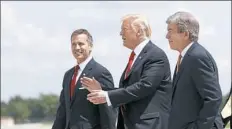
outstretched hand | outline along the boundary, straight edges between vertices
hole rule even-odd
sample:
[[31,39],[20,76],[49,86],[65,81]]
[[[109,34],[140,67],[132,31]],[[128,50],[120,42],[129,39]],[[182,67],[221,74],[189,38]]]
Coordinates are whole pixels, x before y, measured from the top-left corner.
[[102,104],[106,103],[106,93],[107,95],[106,91],[100,90],[93,90],[92,92],[87,95],[87,100],[88,100],[94,104]]
[[92,92],[94,90],[102,90],[101,84],[93,77],[94,78],[84,77],[82,79],[81,77],[81,82],[83,87],[84,87],[90,92]]

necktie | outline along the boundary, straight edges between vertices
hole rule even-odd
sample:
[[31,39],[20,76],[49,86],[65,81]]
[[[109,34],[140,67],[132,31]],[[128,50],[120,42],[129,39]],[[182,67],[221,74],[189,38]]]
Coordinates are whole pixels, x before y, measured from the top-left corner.
[[[132,64],[134,59],[135,54],[134,51],[132,51],[130,56],[129,59],[128,63],[125,74],[125,79],[127,77],[129,72],[131,69]],[[120,108],[123,119],[124,118],[123,109],[125,110],[125,105],[121,105]]]
[[135,54],[134,51],[132,51],[130,56],[129,59],[127,68],[125,74],[125,79],[127,77],[129,72],[131,69],[132,64],[134,59]]
[[179,68],[181,63],[181,59],[182,57],[180,53],[179,55],[176,67],[176,74],[179,70]]
[[78,64],[74,69],[74,73],[71,81],[70,90],[70,97],[71,99],[73,95],[75,90],[76,82],[76,76],[77,78],[79,68],[80,68]]

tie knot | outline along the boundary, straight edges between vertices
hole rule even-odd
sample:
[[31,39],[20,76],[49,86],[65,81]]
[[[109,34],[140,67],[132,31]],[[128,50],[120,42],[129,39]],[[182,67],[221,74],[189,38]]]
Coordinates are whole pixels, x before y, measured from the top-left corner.
[[182,56],[180,53],[178,57],[177,65],[180,65]]
[[130,55],[130,58],[128,59],[133,60],[134,59],[135,53],[133,50]]
[[76,64],[75,69],[74,71],[77,72],[80,68],[78,64],[77,66]]
[[182,57],[181,53],[180,55],[179,53],[178,59],[180,60]]

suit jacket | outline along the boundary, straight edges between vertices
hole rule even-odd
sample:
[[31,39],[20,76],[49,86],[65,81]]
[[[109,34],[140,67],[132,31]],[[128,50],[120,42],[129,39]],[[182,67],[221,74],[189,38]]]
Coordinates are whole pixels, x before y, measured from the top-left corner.
[[202,46],[196,42],[192,44],[192,45],[186,53],[183,58],[180,66],[179,71],[177,74],[174,73],[173,83],[174,91],[172,99],[172,105],[169,122],[169,129],[210,129],[215,125],[218,129],[222,129],[222,122],[220,116],[219,107],[221,103],[222,99],[222,95],[219,83],[218,76],[218,70],[215,62],[213,58],[209,52]]
[[80,79],[83,75],[85,72],[85,76],[89,77],[93,77],[101,83],[102,89],[107,90],[113,89],[114,85],[113,83],[113,79],[109,71],[104,67],[98,63],[93,59],[91,59],[84,69],[77,82],[75,92],[71,100],[70,99],[70,84],[74,71],[74,67],[67,71],[64,76],[63,83],[63,88],[60,95],[60,104],[58,108],[56,118],[53,125],[52,129],[113,129],[115,128],[116,118],[117,118],[116,113],[116,109],[109,107],[105,104],[97,105],[95,105],[88,101],[87,98],[88,90],[84,89],[79,89],[81,85]]
[[119,88],[108,92],[109,97],[113,107],[118,107],[123,105],[123,110],[120,110],[119,113],[123,114],[123,117],[119,117],[118,122],[118,129],[122,129],[123,122],[128,129],[167,129],[168,120],[171,103],[171,95],[172,91],[171,78],[170,67],[168,59],[166,55],[163,50],[162,50],[150,41],[149,41],[138,56],[135,61],[126,79],[124,79],[125,71],[123,73],[121,77],[120,84]]

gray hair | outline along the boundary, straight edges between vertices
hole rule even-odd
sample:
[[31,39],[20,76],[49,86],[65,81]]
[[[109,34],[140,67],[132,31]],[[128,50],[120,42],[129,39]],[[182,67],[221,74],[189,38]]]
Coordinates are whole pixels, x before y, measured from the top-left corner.
[[173,23],[177,25],[178,29],[178,33],[187,32],[189,32],[189,37],[190,41],[198,41],[199,29],[199,23],[193,15],[188,12],[180,11],[168,17],[168,19],[166,21],[167,24]]
[[151,35],[151,29],[147,19],[145,16],[138,14],[131,14],[124,16],[122,19],[122,21],[129,20],[127,19],[131,20],[131,25],[134,30],[135,30],[135,27],[137,27],[141,29],[142,29],[143,33],[146,37],[150,37]]

